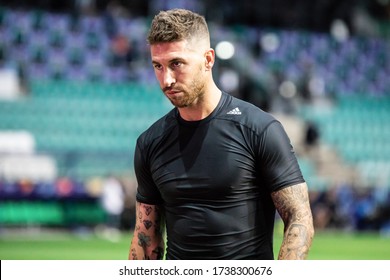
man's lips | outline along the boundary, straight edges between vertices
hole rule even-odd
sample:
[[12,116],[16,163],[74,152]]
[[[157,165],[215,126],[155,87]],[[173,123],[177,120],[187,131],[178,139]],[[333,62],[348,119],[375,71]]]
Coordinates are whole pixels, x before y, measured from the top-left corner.
[[165,90],[165,93],[168,95],[174,95],[180,92],[180,90],[176,90],[168,89],[170,90]]

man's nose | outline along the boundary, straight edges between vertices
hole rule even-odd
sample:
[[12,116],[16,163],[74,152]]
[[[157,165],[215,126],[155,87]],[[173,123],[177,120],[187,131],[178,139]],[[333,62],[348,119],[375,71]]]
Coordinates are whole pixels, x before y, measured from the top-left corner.
[[168,70],[164,71],[163,78],[164,87],[169,87],[171,86],[176,82],[175,79],[173,72],[171,70],[167,69]]

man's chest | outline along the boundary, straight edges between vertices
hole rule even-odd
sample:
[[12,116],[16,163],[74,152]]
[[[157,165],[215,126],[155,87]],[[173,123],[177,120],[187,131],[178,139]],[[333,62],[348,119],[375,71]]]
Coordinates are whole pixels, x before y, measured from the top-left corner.
[[153,179],[165,201],[175,203],[179,200],[208,200],[236,198],[246,192],[251,192],[256,180],[256,165],[253,151],[242,133],[235,131],[233,126],[228,128],[204,126],[195,129],[191,128],[178,129],[165,138],[151,158],[151,170]]

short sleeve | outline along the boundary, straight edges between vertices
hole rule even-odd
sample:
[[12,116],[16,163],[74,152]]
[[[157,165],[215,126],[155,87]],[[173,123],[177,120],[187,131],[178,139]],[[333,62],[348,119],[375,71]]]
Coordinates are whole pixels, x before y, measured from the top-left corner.
[[138,187],[137,188],[136,201],[144,203],[154,205],[161,204],[163,201],[160,193],[158,189],[153,180],[147,160],[145,158],[145,154],[142,150],[139,143],[140,141],[138,139],[135,151],[134,160],[134,165],[135,173],[137,180]]
[[268,125],[260,136],[258,155],[259,167],[263,180],[270,192],[276,191],[280,189],[300,183],[305,182],[303,177],[294,151],[289,138],[281,124],[275,120]]

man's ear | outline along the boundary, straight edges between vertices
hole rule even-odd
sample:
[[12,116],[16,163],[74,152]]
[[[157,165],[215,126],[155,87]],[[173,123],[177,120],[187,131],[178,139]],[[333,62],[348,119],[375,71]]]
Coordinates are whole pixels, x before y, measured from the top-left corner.
[[207,70],[211,70],[214,64],[215,60],[215,51],[211,48],[205,52],[205,66]]

